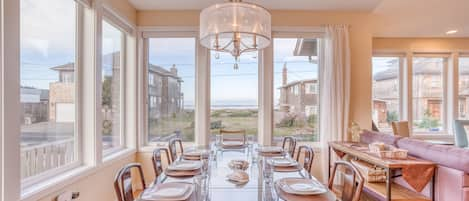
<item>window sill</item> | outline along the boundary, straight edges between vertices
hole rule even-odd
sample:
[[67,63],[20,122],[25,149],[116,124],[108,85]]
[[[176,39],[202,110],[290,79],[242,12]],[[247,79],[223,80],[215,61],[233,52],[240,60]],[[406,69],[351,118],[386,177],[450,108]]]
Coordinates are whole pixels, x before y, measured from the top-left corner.
[[128,157],[135,154],[135,149],[123,149],[123,150],[113,153],[106,157],[100,165],[94,166],[84,165],[71,170],[47,180],[34,184],[29,187],[22,190],[21,201],[35,201],[57,192],[78,181],[96,173],[105,168],[120,161],[120,160]]

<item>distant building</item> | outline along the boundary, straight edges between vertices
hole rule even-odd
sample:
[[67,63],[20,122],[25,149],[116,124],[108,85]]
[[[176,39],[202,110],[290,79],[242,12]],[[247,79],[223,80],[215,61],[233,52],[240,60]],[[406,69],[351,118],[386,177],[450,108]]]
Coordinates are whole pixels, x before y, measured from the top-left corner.
[[279,105],[280,111],[287,113],[293,113],[305,117],[318,113],[318,83],[317,79],[308,79],[300,80],[288,83],[287,82],[288,79],[287,64],[284,64],[282,71],[282,86],[279,87],[280,93],[280,98]]
[[168,71],[162,67],[150,64],[148,70],[148,90],[149,118],[158,119],[164,117],[172,116],[184,110],[184,95],[181,91],[181,83],[184,81],[178,76],[178,72],[176,67],[174,64]]
[[74,102],[75,98],[75,87],[74,80],[75,82],[74,71],[74,63],[69,63],[62,65],[50,68],[58,72],[59,76],[59,81],[50,83],[49,86],[50,93],[49,96],[49,120],[53,122],[73,122],[75,117],[75,106]]
[[[442,69],[437,63],[431,62],[420,62],[416,62],[413,67],[414,71],[412,76],[414,104],[419,106],[413,108],[414,119],[422,119],[426,111],[433,117],[442,119],[443,103],[443,90],[445,86],[442,79]],[[375,111],[372,118],[376,120],[378,124],[387,124],[387,112],[399,111],[399,85],[398,72],[394,69],[390,69],[374,74],[373,77],[373,107]],[[462,118],[467,118],[469,111],[469,72],[468,67],[460,67],[459,78],[460,83],[459,90],[458,107],[459,113]],[[427,109],[427,111],[422,110]]]
[[22,86],[20,89],[20,94],[21,110],[22,110],[21,114],[21,118],[22,124],[30,124],[38,122],[47,121],[48,119],[48,110],[49,94],[48,90],[34,88],[32,87],[26,87]]

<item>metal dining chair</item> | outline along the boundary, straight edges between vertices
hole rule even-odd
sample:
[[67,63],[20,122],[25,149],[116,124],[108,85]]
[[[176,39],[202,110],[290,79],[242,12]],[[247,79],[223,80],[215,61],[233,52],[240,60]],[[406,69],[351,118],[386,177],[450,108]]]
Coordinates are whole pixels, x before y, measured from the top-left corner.
[[[155,175],[155,178],[156,178],[163,173],[163,168],[162,161],[161,152],[164,152],[166,159],[169,165],[170,160],[169,156],[168,149],[164,148],[157,148],[153,150],[152,157],[152,162]],[[157,180],[157,179],[154,180],[158,181]]]
[[311,171],[312,165],[314,158],[314,153],[313,149],[309,146],[308,146],[302,145],[304,146],[299,146],[299,148],[296,156],[296,160],[299,164],[300,162],[300,156],[303,152],[304,157],[303,158],[303,167],[309,174]]
[[118,201],[134,201],[134,194],[135,192],[132,185],[132,177],[131,175],[132,169],[137,169],[140,176],[141,184],[142,186],[142,190],[145,190],[146,188],[145,182],[142,169],[140,164],[138,163],[130,163],[132,164],[128,164],[118,171],[118,172],[114,180],[114,188],[116,192],[117,198]]
[[285,150],[287,150],[287,153],[290,154],[291,157],[294,157],[294,155],[296,147],[296,138],[295,138],[291,136],[287,136],[283,138],[282,148]]
[[178,153],[177,151],[179,146],[180,154],[183,154],[184,150],[183,149],[182,140],[179,138],[173,138],[169,141],[168,145],[169,153],[171,157],[171,161],[170,163],[174,162],[176,159],[177,161]]
[[[335,161],[333,169],[331,178],[329,179],[328,188],[333,192],[339,196],[341,201],[359,201],[364,184],[364,179],[360,172],[357,169],[357,168],[350,163],[345,161]],[[334,188],[334,179],[335,181],[338,166],[341,166],[344,174],[343,179],[343,185],[336,185],[335,187],[341,186],[342,188],[341,190]]]
[[469,146],[468,140],[467,133],[464,127],[465,126],[469,126],[469,120],[454,120],[453,128],[454,130],[455,145],[458,147],[465,148],[469,148],[468,146]]

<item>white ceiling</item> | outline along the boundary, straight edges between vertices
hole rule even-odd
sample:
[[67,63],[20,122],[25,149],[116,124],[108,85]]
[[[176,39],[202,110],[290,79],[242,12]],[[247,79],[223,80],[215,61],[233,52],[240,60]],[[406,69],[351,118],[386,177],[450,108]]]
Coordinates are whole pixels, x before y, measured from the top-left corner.
[[[333,11],[363,11],[372,13],[373,19],[375,22],[373,35],[377,37],[469,37],[469,0],[246,0],[244,1],[258,4],[270,9],[293,10],[310,10]],[[224,2],[227,0],[128,0],[139,10],[199,10],[216,3]],[[458,30],[458,33],[453,35],[445,35],[446,31],[454,29]]]
[[[382,0],[243,0],[247,2],[255,3],[269,9],[296,10],[342,10],[365,11],[372,11]],[[129,0],[137,9],[142,10],[196,10],[205,8],[213,4],[226,2],[228,0]]]

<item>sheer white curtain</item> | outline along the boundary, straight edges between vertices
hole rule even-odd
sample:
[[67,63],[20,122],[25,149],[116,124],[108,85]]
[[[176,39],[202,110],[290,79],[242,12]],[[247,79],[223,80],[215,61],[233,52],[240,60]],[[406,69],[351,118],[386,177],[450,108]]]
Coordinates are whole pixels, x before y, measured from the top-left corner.
[[327,143],[330,141],[341,141],[347,139],[347,132],[349,112],[350,86],[350,57],[349,34],[349,29],[348,25],[326,25],[326,32],[323,45],[324,49],[323,62],[323,67],[320,72],[320,113],[320,127],[322,154],[323,180],[326,182],[328,170]]

